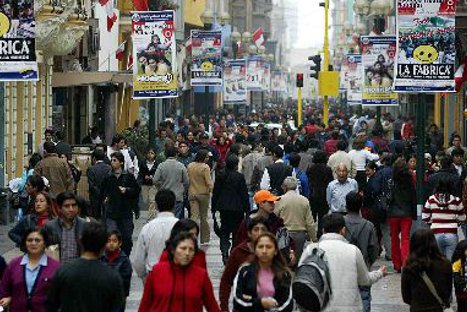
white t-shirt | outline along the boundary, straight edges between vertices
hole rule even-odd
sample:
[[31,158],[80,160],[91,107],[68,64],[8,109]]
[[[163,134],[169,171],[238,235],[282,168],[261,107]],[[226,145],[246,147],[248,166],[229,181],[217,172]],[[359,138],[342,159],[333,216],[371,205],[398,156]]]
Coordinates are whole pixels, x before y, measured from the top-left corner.
[[379,157],[377,154],[373,154],[367,150],[366,149],[358,150],[359,151],[353,149],[353,150],[349,151],[348,155],[354,163],[357,171],[361,171],[365,170],[365,168],[367,161],[375,161],[379,159]]

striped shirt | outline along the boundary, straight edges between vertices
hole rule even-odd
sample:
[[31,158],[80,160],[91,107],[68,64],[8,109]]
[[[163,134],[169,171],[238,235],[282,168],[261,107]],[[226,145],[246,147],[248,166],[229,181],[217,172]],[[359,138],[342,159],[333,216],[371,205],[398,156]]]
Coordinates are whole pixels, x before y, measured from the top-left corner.
[[457,234],[458,224],[465,222],[466,218],[462,201],[457,197],[451,195],[447,198],[445,198],[444,194],[439,194],[437,193],[430,196],[423,207],[422,214],[422,220],[427,223],[431,224],[431,229],[435,234],[446,233],[452,233]]

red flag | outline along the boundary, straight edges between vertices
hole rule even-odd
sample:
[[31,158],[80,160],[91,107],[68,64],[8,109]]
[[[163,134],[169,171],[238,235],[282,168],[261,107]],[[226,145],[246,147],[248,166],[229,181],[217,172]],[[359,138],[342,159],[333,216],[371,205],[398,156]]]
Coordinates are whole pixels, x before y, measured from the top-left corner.
[[115,12],[114,11],[113,0],[99,0],[99,4],[100,2],[101,6],[105,6],[105,8],[107,15],[107,30],[110,32],[113,26],[113,25],[117,20],[117,16]]
[[253,33],[252,38],[255,43],[257,47],[264,45],[265,40],[264,39],[262,27],[260,27]]
[[131,53],[130,52],[127,62],[127,70],[130,70],[133,66],[133,57]]
[[125,47],[126,41],[125,41],[117,48],[116,53],[116,58],[120,61],[122,61],[124,57],[125,51]]
[[186,40],[185,45],[186,50],[189,54],[192,50],[192,41],[191,36]]
[[132,0],[133,4],[134,7],[136,11],[148,11],[148,0]]

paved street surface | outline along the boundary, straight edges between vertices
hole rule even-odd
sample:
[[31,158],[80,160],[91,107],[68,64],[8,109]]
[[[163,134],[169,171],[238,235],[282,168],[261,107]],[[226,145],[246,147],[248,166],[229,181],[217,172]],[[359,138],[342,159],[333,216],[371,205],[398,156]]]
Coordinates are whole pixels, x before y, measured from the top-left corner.
[[[381,280],[372,287],[372,298],[373,296],[372,309],[373,312],[409,312],[408,306],[403,303],[400,292],[400,274],[392,274]],[[215,295],[218,296],[218,292],[220,280],[223,270],[223,266],[221,258],[221,254],[219,248],[219,238],[212,232],[211,239],[211,243],[207,246],[202,248],[206,251],[209,274],[213,283]],[[2,225],[0,228],[0,251],[8,262],[12,258],[21,254],[19,250],[15,248],[9,239],[7,233],[11,226],[6,226]],[[141,281],[136,275],[133,275],[130,295],[127,301],[127,312],[137,312],[139,303],[142,296],[143,288]],[[146,218],[146,213],[144,210],[140,219],[135,221],[134,242],[136,242],[138,234],[145,222]],[[391,263],[386,261],[378,261],[375,267],[384,264],[391,268]]]

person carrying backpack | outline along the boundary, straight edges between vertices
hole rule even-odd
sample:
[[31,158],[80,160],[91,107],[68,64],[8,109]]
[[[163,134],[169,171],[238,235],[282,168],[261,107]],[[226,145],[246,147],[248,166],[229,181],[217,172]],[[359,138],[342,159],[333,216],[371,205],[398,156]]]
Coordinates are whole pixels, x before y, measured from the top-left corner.
[[[333,213],[323,217],[323,229],[324,233],[321,237],[318,243],[309,244],[303,253],[298,266],[297,271],[296,280],[299,276],[298,272],[301,268],[316,251],[325,255],[326,259],[326,264],[325,269],[320,271],[322,275],[328,273],[330,277],[330,291],[332,291],[332,295],[327,304],[324,300],[319,311],[334,312],[362,312],[362,307],[359,286],[369,286],[388,274],[385,265],[377,270],[369,272],[363,256],[358,247],[351,244],[344,238],[347,236],[347,231],[344,217],[338,213]],[[312,289],[317,286],[315,275],[309,275],[308,282],[312,287],[308,289],[309,293],[308,298],[322,298],[321,294],[318,297]],[[295,288],[294,290],[294,296],[298,304],[300,304],[295,296]]]
[[[379,254],[379,245],[375,227],[371,222],[364,219],[360,216],[360,210],[362,206],[362,198],[357,192],[352,192],[346,195],[346,205],[348,214],[344,217],[346,225],[347,240],[352,244],[358,247],[361,252],[368,269],[370,269],[372,265],[376,260]],[[363,307],[363,312],[371,312],[371,286],[365,286],[359,286]]]

